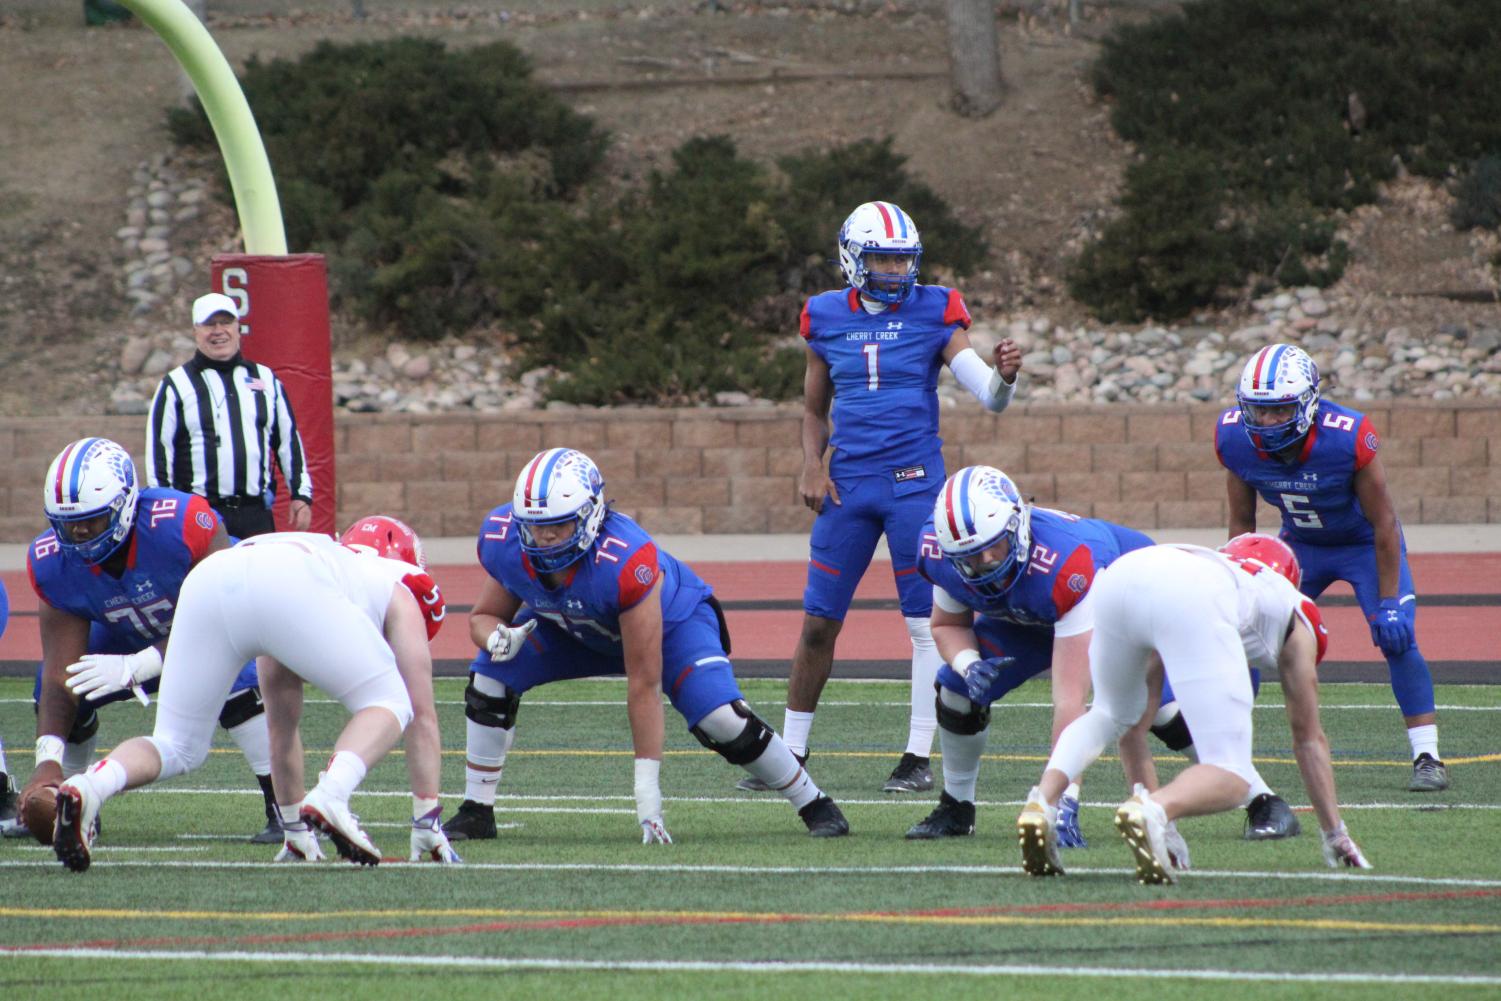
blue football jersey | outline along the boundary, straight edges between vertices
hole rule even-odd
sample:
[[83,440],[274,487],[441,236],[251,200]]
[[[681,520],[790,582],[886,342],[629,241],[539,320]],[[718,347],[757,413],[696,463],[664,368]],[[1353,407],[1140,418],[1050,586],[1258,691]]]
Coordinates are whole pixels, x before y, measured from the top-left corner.
[[564,580],[555,590],[545,586],[521,549],[510,503],[496,507],[487,517],[478,539],[478,558],[486,571],[539,617],[558,625],[594,652],[623,656],[619,622],[621,613],[637,605],[659,580],[664,630],[688,620],[712,591],[689,567],[657,547],[649,535],[628,516],[609,511],[591,548],[584,556],[561,572]]
[[931,517],[922,528],[918,568],[921,576],[978,614],[1018,625],[1053,626],[1086,596],[1096,574],[1121,555],[1123,545],[1114,525],[1095,519],[1084,519],[1061,511],[1034,507],[1031,513],[1031,550],[1024,574],[1006,594],[990,598],[977,592],[946,557],[939,545]]
[[147,488],[140,492],[134,525],[126,546],[126,567],[119,579],[72,556],[59,545],[54,531],[49,530],[36,537],[28,550],[28,571],[33,589],[50,606],[96,624],[108,634],[111,650],[136,652],[168,636],[182,583],[192,566],[205,555],[221,521],[202,497],[166,488]]
[[800,318],[800,331],[811,349],[828,364],[834,389],[831,476],[882,474],[908,467],[925,465],[927,477],[942,479],[943,469],[936,388],[943,353],[955,330],[970,327],[970,316],[959,291],[940,286],[918,284],[906,300],[872,315],[863,308],[854,288],[822,293],[807,300]]
[[1381,442],[1368,417],[1356,411],[1327,401],[1321,402],[1313,425],[1293,460],[1286,463],[1256,449],[1246,434],[1238,406],[1223,411],[1216,428],[1216,452],[1221,464],[1281,512],[1283,536],[1292,540],[1315,545],[1340,545],[1373,543],[1375,534],[1356,497],[1353,481],[1356,472],[1370,463],[1377,453]]

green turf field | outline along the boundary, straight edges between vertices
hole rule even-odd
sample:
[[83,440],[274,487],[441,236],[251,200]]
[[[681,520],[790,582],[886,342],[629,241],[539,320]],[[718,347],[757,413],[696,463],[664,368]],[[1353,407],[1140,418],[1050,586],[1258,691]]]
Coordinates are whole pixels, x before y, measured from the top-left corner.
[[[554,684],[525,699],[498,806],[499,840],[458,845],[466,865],[272,865],[272,851],[242,843],[262,825],[259,795],[239,754],[222,736],[203,771],[108,803],[92,869],[80,876],[63,870],[47,848],[13,839],[0,845],[0,997],[195,998],[450,998],[474,991],[509,998],[800,998],[1027,997],[1196,998],[1501,997],[1501,687],[1441,687],[1441,745],[1455,788],[1437,796],[1406,793],[1406,748],[1400,719],[1383,685],[1327,685],[1323,693],[1345,819],[1377,870],[1359,874],[1324,869],[1312,814],[1302,813],[1305,835],[1271,845],[1242,842],[1240,814],[1183,821],[1196,869],[1173,888],[1139,887],[1110,818],[1124,792],[1115,760],[1101,760],[1084,788],[1087,849],[1065,853],[1066,878],[1034,881],[1020,872],[1012,822],[1043,764],[1049,716],[1045,683],[1029,683],[995,708],[975,838],[933,843],[901,838],[933,803],[878,792],[906,733],[906,686],[831,682],[814,731],[813,777],[841,802],[855,832],[848,839],[814,842],[781,799],[733,790],[739,772],[702,749],[669,712],[669,755],[662,774],[671,847],[638,844],[621,682]],[[409,805],[402,762],[395,756],[374,769],[353,803],[386,856],[405,856]],[[1305,805],[1275,684],[1263,692],[1256,715],[1258,767],[1295,806]],[[30,683],[0,679],[0,727],[13,770],[30,770]],[[437,683],[445,740],[445,808],[452,812],[463,792],[461,680]],[[314,702],[303,725],[312,776],[345,717],[335,704]],[[132,703],[102,713],[101,747],[149,728],[151,712]],[[770,722],[781,724],[783,682],[747,682],[746,695]]]

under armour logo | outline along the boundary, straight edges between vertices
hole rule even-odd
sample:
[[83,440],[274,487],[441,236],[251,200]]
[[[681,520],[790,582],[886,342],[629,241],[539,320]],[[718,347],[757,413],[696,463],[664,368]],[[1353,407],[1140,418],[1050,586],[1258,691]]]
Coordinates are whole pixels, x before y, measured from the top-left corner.
[[903,328],[903,321],[887,321],[887,330],[899,330]]

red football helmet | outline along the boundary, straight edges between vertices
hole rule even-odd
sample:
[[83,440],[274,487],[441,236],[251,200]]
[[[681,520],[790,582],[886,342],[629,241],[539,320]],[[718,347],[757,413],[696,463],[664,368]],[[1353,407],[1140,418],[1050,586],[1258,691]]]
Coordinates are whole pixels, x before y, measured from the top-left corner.
[[1238,535],[1220,547],[1219,551],[1235,559],[1259,564],[1280,573],[1296,587],[1300,587],[1302,575],[1301,568],[1293,551],[1285,542],[1271,535],[1252,532]]
[[396,518],[382,515],[375,515],[356,520],[340,537],[341,543],[352,548],[368,550],[380,556],[409,563],[422,569],[426,569],[426,558],[420,539],[408,525]]

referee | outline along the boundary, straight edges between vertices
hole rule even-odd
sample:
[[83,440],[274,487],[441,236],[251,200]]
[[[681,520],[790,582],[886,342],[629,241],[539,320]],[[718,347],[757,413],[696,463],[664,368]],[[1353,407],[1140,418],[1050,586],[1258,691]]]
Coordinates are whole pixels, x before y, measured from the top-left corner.
[[196,299],[191,310],[197,350],[191,360],[166,374],[153,397],[147,432],[147,479],[150,486],[167,487],[203,496],[221,517],[230,535],[241,538],[275,531],[270,505],[274,496],[273,462],[278,463],[292,498],[289,509],[292,530],[307,531],[311,522],[312,483],[290,402],[270,367],[245,360],[240,353],[240,314],[236,302],[225,294],[211,293]]

